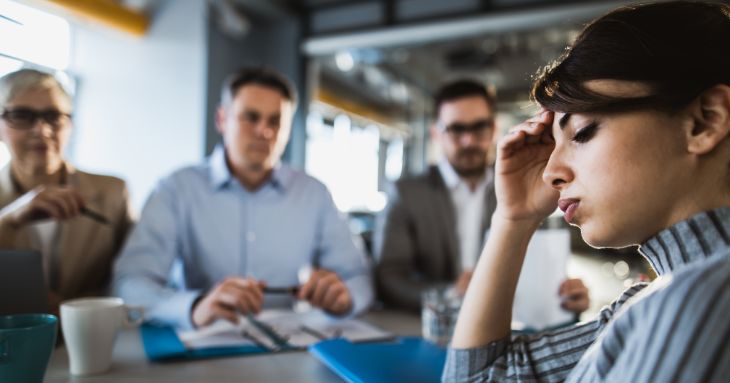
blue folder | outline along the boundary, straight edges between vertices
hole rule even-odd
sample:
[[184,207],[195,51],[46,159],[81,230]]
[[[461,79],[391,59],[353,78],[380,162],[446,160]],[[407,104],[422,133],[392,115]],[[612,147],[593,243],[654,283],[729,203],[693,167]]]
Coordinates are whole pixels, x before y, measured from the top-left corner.
[[353,383],[377,382],[381,383],[420,382],[418,383],[439,382],[444,367],[446,356],[446,350],[421,338],[415,337],[399,337],[395,341],[371,343],[352,343],[345,339],[338,339],[323,341],[311,346],[308,351],[319,359],[334,372],[347,381]]
[[237,355],[265,353],[270,351],[263,347],[253,345],[247,346],[214,347],[199,349],[188,349],[178,337],[173,327],[145,323],[140,328],[140,332],[144,350],[149,360],[154,361],[160,361],[180,359],[192,359],[218,357]]

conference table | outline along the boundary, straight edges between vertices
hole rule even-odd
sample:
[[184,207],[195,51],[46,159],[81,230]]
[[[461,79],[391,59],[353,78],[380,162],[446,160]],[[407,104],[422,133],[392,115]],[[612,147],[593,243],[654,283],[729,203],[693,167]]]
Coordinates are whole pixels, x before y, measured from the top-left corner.
[[[101,375],[85,376],[74,376],[69,373],[68,355],[66,349],[62,346],[54,350],[43,382],[51,383],[70,382],[86,383],[153,382],[157,383],[176,382],[312,382],[323,383],[344,381],[306,351],[297,351],[260,355],[163,362],[149,362],[145,356],[138,329],[121,331],[115,345],[111,370]],[[372,311],[359,318],[369,323],[391,332],[396,335],[421,335],[420,317],[412,313],[384,310],[386,311]]]

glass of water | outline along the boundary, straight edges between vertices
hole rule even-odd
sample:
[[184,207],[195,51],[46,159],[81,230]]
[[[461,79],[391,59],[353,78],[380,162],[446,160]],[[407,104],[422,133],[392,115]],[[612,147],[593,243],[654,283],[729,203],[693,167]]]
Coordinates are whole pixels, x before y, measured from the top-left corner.
[[462,298],[452,286],[440,286],[422,292],[422,334],[425,339],[442,346],[446,346],[450,342],[462,302]]

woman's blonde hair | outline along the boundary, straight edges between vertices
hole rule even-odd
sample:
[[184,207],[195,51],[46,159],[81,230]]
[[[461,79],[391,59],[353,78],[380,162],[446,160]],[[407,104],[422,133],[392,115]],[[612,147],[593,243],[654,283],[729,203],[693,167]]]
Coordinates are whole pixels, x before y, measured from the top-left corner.
[[0,77],[0,107],[5,105],[20,93],[32,89],[56,89],[71,102],[71,96],[56,77],[49,73],[33,69],[22,69]]

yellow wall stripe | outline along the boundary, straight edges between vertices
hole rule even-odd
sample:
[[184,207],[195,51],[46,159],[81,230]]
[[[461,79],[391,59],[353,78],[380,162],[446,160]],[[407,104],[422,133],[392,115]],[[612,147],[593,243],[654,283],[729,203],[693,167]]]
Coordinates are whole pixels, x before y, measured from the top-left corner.
[[149,24],[149,20],[147,16],[139,12],[126,8],[111,0],[45,0],[48,2],[61,7],[82,18],[108,26],[138,36],[144,35],[148,28]]

